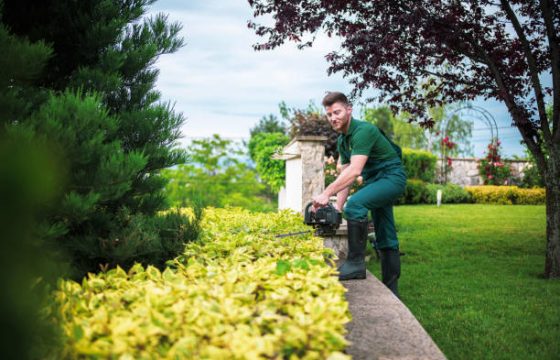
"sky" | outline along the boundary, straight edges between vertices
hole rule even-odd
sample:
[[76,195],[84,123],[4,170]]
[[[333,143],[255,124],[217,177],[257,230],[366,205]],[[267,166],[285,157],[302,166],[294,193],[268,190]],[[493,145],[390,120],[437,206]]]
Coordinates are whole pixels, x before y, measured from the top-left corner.
[[[339,74],[328,75],[325,55],[338,47],[338,39],[319,36],[311,48],[299,51],[294,44],[287,44],[270,51],[254,51],[252,45],[261,41],[247,26],[247,21],[252,19],[252,11],[246,0],[159,0],[149,8],[149,14],[166,13],[170,21],[182,24],[181,36],[185,39],[185,46],[175,53],[161,56],[155,65],[160,71],[157,88],[162,94],[162,100],[172,102],[176,111],[182,113],[186,119],[182,132],[181,146],[186,146],[194,138],[203,138],[218,134],[223,138],[239,141],[249,138],[249,130],[257,124],[260,118],[269,114],[279,115],[278,105],[282,100],[291,108],[304,109],[311,101],[319,105],[326,91],[340,91],[348,93],[353,89],[348,81]],[[502,145],[503,155],[508,157],[525,155],[518,130],[511,126],[511,119],[503,103],[480,100],[472,104],[483,108],[496,120]],[[474,121],[472,142],[475,157],[482,157],[491,137],[488,127],[475,113],[469,114],[464,113],[464,119]],[[359,115],[365,104],[360,100],[354,106],[354,114]]]

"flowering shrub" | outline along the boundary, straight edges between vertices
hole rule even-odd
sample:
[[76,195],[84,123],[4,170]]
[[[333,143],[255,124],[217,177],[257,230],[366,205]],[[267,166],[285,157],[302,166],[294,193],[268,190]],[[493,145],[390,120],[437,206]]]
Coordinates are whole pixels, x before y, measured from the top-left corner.
[[484,185],[507,185],[508,182],[511,175],[511,170],[509,166],[502,161],[500,153],[500,141],[496,140],[488,145],[488,151],[486,157],[480,160],[479,167],[479,172],[483,180]]
[[510,205],[514,204],[521,205],[536,205],[545,204],[546,197],[545,188],[540,188],[526,189],[515,186],[469,186],[465,188],[471,195],[473,202],[487,204],[499,204]]
[[[457,144],[450,140],[449,136],[446,136],[441,139],[440,143],[441,155],[441,163],[440,174],[443,178],[443,182],[445,183],[447,182],[447,178],[452,169],[452,159],[450,154],[453,154],[453,150],[457,148]],[[439,130],[435,135],[440,135]]]
[[[444,153],[447,153],[455,148],[457,145],[456,143],[450,140],[448,136],[445,136],[441,141],[442,149],[444,149]],[[446,156],[446,163],[449,170],[452,166],[452,160],[450,156]]]

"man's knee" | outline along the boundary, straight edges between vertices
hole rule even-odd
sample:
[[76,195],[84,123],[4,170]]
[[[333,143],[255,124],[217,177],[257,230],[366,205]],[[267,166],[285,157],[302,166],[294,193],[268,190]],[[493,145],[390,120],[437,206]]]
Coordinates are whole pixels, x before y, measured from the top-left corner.
[[346,203],[344,210],[345,217],[349,220],[362,220],[367,219],[367,215],[369,210],[362,204],[357,201],[352,196]]

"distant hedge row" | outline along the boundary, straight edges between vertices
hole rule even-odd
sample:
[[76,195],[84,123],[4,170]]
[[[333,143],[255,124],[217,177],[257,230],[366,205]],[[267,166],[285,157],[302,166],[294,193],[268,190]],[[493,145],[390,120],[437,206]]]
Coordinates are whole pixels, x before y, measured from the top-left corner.
[[470,186],[464,188],[458,185],[452,184],[447,184],[443,185],[427,183],[419,179],[408,179],[404,195],[398,200],[398,204],[433,204],[437,203],[437,191],[442,189],[442,203],[468,203],[491,204],[508,204],[531,205],[545,204],[545,189],[541,188],[526,189],[515,186]]
[[408,179],[418,179],[430,183],[434,183],[436,176],[436,170],[437,156],[427,151],[404,148],[402,160]]
[[545,188],[531,188],[533,189],[520,188],[516,186],[471,186],[466,188],[472,198],[472,202],[478,203],[497,204],[515,204],[532,205],[545,204],[546,196]]

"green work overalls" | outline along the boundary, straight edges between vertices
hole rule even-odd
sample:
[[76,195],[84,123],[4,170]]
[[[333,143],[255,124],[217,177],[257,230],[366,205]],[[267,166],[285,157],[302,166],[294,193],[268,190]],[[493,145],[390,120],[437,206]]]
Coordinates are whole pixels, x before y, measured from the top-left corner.
[[[373,146],[361,174],[364,182],[363,186],[348,199],[344,208],[344,213],[347,220],[360,221],[367,220],[368,211],[371,211],[374,224],[377,245],[379,249],[398,249],[399,245],[393,215],[393,203],[403,194],[406,183],[406,175],[399,155],[395,148],[397,146],[391,142],[380,132],[381,136],[371,140],[379,146]],[[352,119],[348,133],[340,135],[338,146],[339,153],[342,159],[349,160],[354,154],[351,147],[351,139],[355,132],[357,127],[374,126],[376,129],[369,131],[380,131],[374,125]],[[380,160],[375,152],[379,149],[388,149],[387,144],[392,148],[392,153]],[[382,142],[381,146],[376,142]]]

